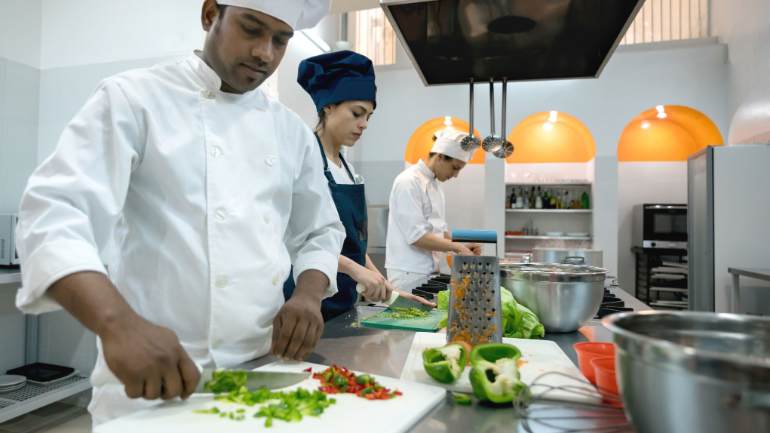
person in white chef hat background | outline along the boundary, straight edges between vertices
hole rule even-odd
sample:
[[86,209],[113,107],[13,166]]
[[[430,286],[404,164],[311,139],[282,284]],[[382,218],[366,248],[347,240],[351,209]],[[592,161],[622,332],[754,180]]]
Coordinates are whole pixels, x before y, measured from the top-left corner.
[[[21,203],[17,237],[23,278],[16,305],[26,313],[42,313],[63,307],[98,336],[99,355],[91,377],[93,396],[89,408],[95,425],[167,399],[190,396],[198,383],[200,367],[230,367],[269,353],[286,358],[302,359],[313,350],[322,332],[321,300],[336,293],[337,263],[345,233],[326,184],[322,182],[321,155],[313,133],[296,114],[267,96],[259,87],[277,68],[295,31],[315,25],[328,11],[329,0],[204,0],[200,19],[207,34],[203,49],[179,61],[118,74],[103,81],[61,135],[55,152],[31,174]],[[293,262],[296,281],[295,293],[285,302],[282,287]]]
[[428,280],[430,274],[442,270],[447,253],[462,255],[479,255],[481,250],[478,244],[466,244],[452,241],[446,218],[446,198],[439,184],[458,176],[471,157],[471,153],[462,149],[461,142],[466,134],[451,128],[439,133],[431,149],[426,162],[422,160],[406,169],[395,178],[390,194],[385,263],[388,278],[393,285],[408,292]]

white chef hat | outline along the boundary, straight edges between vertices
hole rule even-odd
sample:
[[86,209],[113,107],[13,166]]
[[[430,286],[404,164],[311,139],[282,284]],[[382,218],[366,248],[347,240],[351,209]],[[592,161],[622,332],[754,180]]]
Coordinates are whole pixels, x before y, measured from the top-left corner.
[[447,129],[436,134],[437,138],[431,149],[431,153],[439,153],[464,162],[468,162],[471,157],[471,153],[462,149],[461,144],[462,140],[468,134],[454,129]]
[[328,14],[330,6],[330,0],[216,0],[219,5],[228,5],[246,8],[262,12],[285,22],[295,30],[299,30],[314,27],[324,16]]

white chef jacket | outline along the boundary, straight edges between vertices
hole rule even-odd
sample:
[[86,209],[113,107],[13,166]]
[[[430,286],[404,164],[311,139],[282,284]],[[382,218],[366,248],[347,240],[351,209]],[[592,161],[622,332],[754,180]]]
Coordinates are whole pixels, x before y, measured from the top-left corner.
[[396,177],[390,194],[387,236],[386,243],[386,259],[385,266],[390,276],[392,270],[423,274],[429,274],[439,270],[439,262],[446,254],[437,253],[414,246],[415,242],[429,232],[443,237],[448,228],[445,217],[445,197],[434,174],[421,159],[418,163],[408,168]]
[[[56,280],[78,271],[106,272],[130,305],[147,320],[175,331],[185,349],[200,366],[232,366],[268,353],[271,343],[272,321],[284,302],[282,285],[294,263],[296,277],[309,268],[324,272],[332,283],[326,295],[335,294],[338,258],[345,235],[321,168],[321,152],[311,131],[294,112],[268,97],[260,89],[241,95],[220,92],[221,80],[196,54],[185,59],[147,69],[129,71],[106,79],[62,133],[56,151],[31,175],[21,203],[17,245],[22,263],[23,286],[17,296],[17,306],[26,313],[43,313],[60,307],[44,293]],[[101,350],[91,379],[95,390],[90,408],[95,424],[154,403],[129,399],[106,365]]]

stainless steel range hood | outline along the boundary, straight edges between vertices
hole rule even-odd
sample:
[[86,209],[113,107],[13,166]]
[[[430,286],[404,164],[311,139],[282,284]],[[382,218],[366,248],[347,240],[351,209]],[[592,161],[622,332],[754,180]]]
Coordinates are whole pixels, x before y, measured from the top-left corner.
[[381,0],[381,6],[426,85],[467,83],[472,76],[476,82],[499,81],[505,77],[510,81],[583,78],[598,77],[607,61],[645,0]]

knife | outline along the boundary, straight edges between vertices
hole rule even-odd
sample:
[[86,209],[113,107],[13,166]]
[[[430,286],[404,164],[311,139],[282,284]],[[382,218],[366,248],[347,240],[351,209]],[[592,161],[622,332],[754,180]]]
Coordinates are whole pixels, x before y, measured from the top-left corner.
[[[399,296],[399,292],[394,290],[394,292],[393,290],[389,299],[384,301],[380,302],[388,306],[392,304]],[[358,294],[363,294],[364,290],[364,288],[361,284],[357,284],[356,286],[356,290]]]
[[254,391],[260,388],[277,389],[294,385],[306,380],[310,377],[310,372],[285,372],[263,371],[237,370],[235,369],[223,369],[203,368],[201,371],[201,376],[194,393],[211,393],[203,387],[212,379],[214,372],[242,373],[246,375],[247,379],[246,388],[250,391]]

